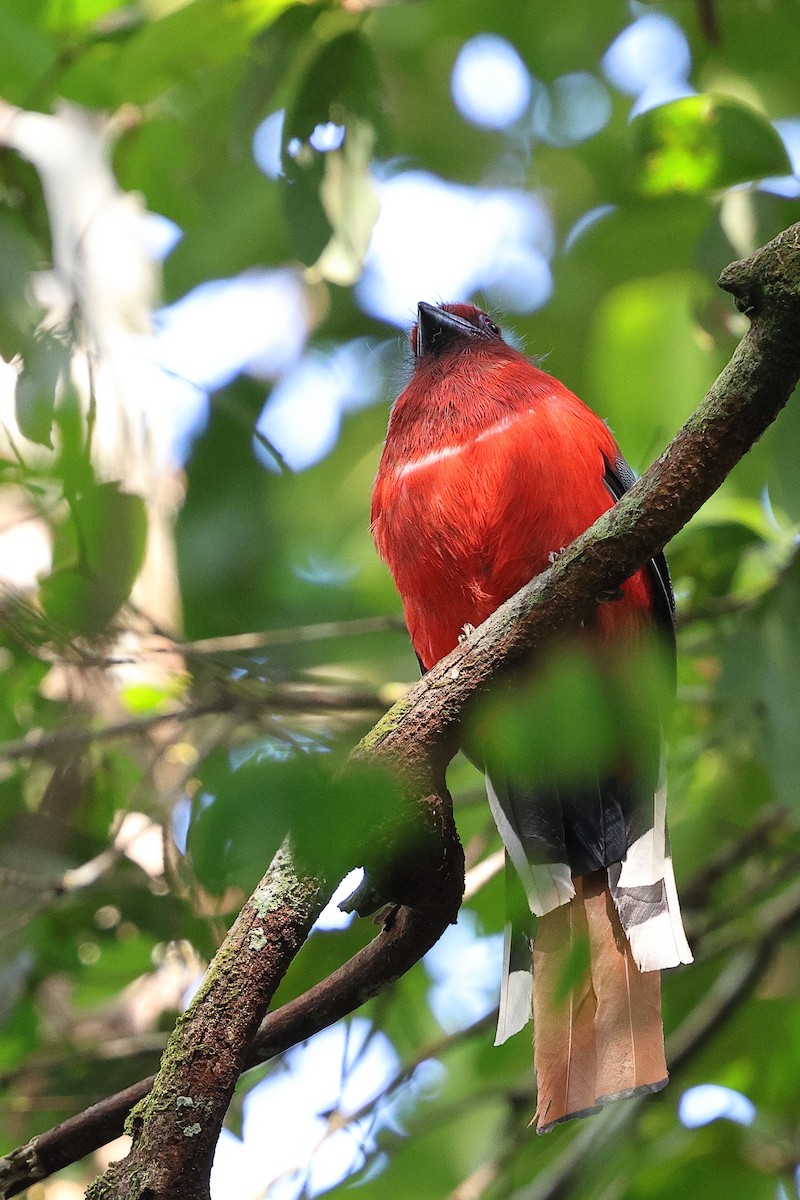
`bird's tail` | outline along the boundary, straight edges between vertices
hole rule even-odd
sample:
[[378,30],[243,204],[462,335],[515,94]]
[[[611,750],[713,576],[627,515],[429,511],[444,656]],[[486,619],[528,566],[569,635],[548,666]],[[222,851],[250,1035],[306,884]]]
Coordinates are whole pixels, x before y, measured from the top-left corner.
[[533,950],[533,995],[534,1039],[538,1102],[534,1119],[541,1134],[560,1122],[591,1113],[609,1101],[663,1088],[668,1080],[664,1051],[659,970],[640,972],[633,957],[608,886],[607,872],[603,870],[575,879],[575,898],[540,918]]

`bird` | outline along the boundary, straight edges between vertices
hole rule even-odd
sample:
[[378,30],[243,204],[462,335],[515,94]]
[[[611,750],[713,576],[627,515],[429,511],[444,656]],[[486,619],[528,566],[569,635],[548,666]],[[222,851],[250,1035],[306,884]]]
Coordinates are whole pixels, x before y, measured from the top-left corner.
[[[496,321],[471,303],[420,303],[409,336],[412,363],[407,383],[393,404],[372,495],[370,532],[400,594],[410,638],[423,672],[428,671],[505,601],[533,578],[628,490],[636,479],[607,424],[565,386],[506,340]],[[507,765],[497,751],[470,743],[467,754],[484,769],[489,805],[505,848],[507,869],[524,896],[507,917],[496,1044],[517,1032],[533,1017],[537,1104],[532,1123],[541,1134],[572,1118],[589,1115],[610,1101],[660,1090],[668,1082],[661,1013],[661,969],[693,961],[680,912],[666,824],[666,790],[661,722],[657,720],[646,765],[634,770],[624,763],[574,786],[544,784]],[[653,630],[662,637],[675,663],[674,597],[666,560],[659,553],[598,605],[577,635],[597,647],[604,664]]]

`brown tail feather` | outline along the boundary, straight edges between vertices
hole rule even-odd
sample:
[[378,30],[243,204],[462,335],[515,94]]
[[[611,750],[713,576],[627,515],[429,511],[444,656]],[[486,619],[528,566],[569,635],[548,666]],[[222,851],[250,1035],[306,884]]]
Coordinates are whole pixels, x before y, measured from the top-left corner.
[[576,942],[588,940],[588,929],[584,907],[576,894],[576,899],[553,910],[540,920],[533,951],[533,977],[534,1057],[538,1094],[536,1119],[539,1125],[551,1126],[571,1115],[590,1111],[595,1108],[595,1079],[596,1075],[594,1030],[595,998],[588,970],[564,996],[563,981],[574,960]]
[[[608,890],[605,870],[575,880],[576,894],[572,901],[541,917],[534,947],[534,988],[533,993],[535,1058],[538,1098],[536,1116],[538,1132],[546,1132],[556,1123],[594,1111],[603,1103],[642,1091],[656,1091],[667,1083],[660,1005],[660,972],[640,972],[633,959]],[[564,978],[576,962],[576,942],[589,942],[589,966],[564,996]]]

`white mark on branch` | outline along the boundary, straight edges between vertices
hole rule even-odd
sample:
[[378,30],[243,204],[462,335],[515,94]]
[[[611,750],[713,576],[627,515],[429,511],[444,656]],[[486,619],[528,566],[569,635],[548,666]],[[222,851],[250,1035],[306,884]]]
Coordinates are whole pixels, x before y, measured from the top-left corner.
[[252,951],[261,951],[267,943],[267,938],[263,928],[258,927],[250,932],[249,939],[249,946]]

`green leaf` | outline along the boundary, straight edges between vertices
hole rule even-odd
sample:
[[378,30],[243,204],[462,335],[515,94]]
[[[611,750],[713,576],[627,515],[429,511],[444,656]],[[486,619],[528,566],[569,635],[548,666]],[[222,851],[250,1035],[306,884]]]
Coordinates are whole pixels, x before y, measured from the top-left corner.
[[[41,1036],[36,1010],[27,997],[21,997],[12,1011],[3,1022],[0,1044],[0,1069],[7,1070],[30,1061],[31,1055],[37,1045],[37,1038]],[[7,974],[7,967],[0,976],[5,986],[6,980],[2,978]],[[22,957],[18,954],[17,961]]]
[[73,999],[77,1009],[93,1008],[108,1001],[120,991],[120,981],[132,981],[136,978],[150,973],[153,968],[153,939],[145,935],[133,935],[117,940],[113,934],[102,935],[93,930],[83,942],[83,946],[89,945],[94,952],[88,959],[88,965],[76,971]]
[[800,520],[800,472],[797,465],[800,460],[800,392],[796,389],[778,420],[767,432],[766,443],[769,449],[769,487],[771,500],[782,507],[796,523]]
[[[301,142],[306,142],[317,125],[330,121],[344,125],[351,116],[360,116],[374,124],[379,120],[380,81],[372,49],[368,41],[358,32],[347,31],[327,42],[308,66],[293,103],[287,112],[283,136],[284,158],[289,142],[296,138]],[[289,155],[288,165],[293,161]]]
[[320,192],[323,208],[332,230],[332,236],[315,265],[315,274],[340,286],[351,286],[359,278],[380,206],[370,169],[372,149],[375,141],[373,128],[365,122],[353,120],[349,124],[342,149],[325,154],[325,170]]
[[746,731],[770,771],[776,798],[796,812],[800,810],[800,746],[796,734],[796,715],[800,707],[800,564],[795,563],[777,588],[752,615],[741,621],[724,644],[718,694],[726,706],[726,715],[736,731]]
[[636,471],[644,469],[674,433],[710,385],[723,361],[697,339],[693,308],[698,294],[703,295],[703,283],[696,274],[674,272],[654,277],[637,278],[610,291],[595,310],[587,340],[588,364],[587,385],[593,406],[607,420],[619,438],[623,452]]
[[30,278],[38,259],[37,248],[34,240],[14,213],[0,208],[0,260],[2,267],[0,274],[0,355],[8,360],[23,350],[26,340],[31,338],[41,316],[41,310],[29,300]]
[[375,811],[381,811],[382,820],[389,820],[398,803],[395,785],[381,772],[368,768],[350,769],[340,778],[336,756],[322,753],[286,753],[286,747],[265,743],[263,751],[234,770],[223,753],[209,757],[199,773],[201,782],[189,828],[187,849],[199,879],[210,890],[219,894],[233,884],[249,892],[261,876],[287,832],[291,832],[294,848],[302,859],[322,868],[330,878],[340,877],[363,860]]
[[122,492],[116,483],[104,483],[86,487],[79,493],[69,498],[66,545],[71,548],[75,561],[58,565],[40,586],[41,601],[48,618],[64,632],[93,636],[105,627],[128,597],[144,558],[147,528],[145,504],[140,497]]
[[50,27],[63,35],[96,25],[101,18],[121,8],[120,0],[73,0],[69,5],[53,5],[49,23]]
[[93,622],[91,628],[87,627],[86,617],[91,601],[91,580],[86,574],[75,568],[65,568],[51,572],[40,584],[40,599],[46,615],[55,626],[66,634],[77,633],[96,633]]
[[23,353],[24,367],[17,383],[16,396],[16,414],[19,427],[24,436],[31,441],[53,449],[52,430],[57,390],[60,382],[66,378],[69,370],[70,355],[68,347],[59,338],[44,330],[31,339]]
[[[379,106],[380,82],[371,46],[359,33],[350,30],[328,41],[308,66],[284,122],[282,152],[284,172],[284,199],[286,218],[298,254],[307,264],[317,261],[331,238],[334,222],[340,226],[344,220],[343,205],[357,201],[355,213],[347,217],[361,230],[349,239],[361,249],[364,225],[371,227],[377,214],[371,189],[365,181],[365,167],[380,118]],[[315,151],[308,140],[316,126],[329,122],[345,126],[345,142],[352,136],[355,144],[349,152],[341,151],[337,163],[329,170],[325,164],[329,155]],[[345,194],[348,180],[350,196]]]
[[213,894],[221,894],[232,884],[249,892],[259,879],[285,836],[288,828],[288,816],[281,789],[272,788],[262,765],[252,760],[233,771],[226,753],[219,752],[206,759],[198,773],[201,785],[194,798],[187,838],[187,852],[199,881]]
[[638,189],[646,195],[657,196],[678,193],[696,195],[772,175],[791,174],[791,165],[781,139],[765,117],[755,110],[730,97],[703,94],[679,99],[641,114],[630,124],[635,151],[639,159]]
[[56,60],[56,49],[47,33],[28,11],[24,18],[11,11],[11,6],[4,3],[0,8],[0,76],[2,94],[4,99],[24,105],[29,99],[32,86],[52,69]]
[[712,522],[698,519],[691,524],[675,542],[670,552],[670,567],[676,582],[680,580],[683,599],[690,606],[701,605],[710,599],[728,595],[741,561],[748,550],[763,544],[755,531],[742,522],[721,520]]
[[120,56],[118,67],[121,89],[130,101],[142,103],[181,84],[200,81],[207,73],[221,69],[237,69],[247,50],[251,36],[277,17],[287,5],[288,0],[258,0],[252,3],[223,3],[218,0],[192,0],[156,20],[150,20],[128,42]]
[[135,683],[120,689],[120,699],[129,713],[137,714],[163,712],[179,698],[185,690],[186,678],[177,675],[167,683],[157,684],[147,682]]
[[498,688],[476,720],[474,732],[489,761],[501,761],[505,772],[525,778],[527,784],[578,786],[615,769],[615,765],[638,755],[646,771],[650,769],[654,737],[662,714],[669,710],[669,681],[661,645],[644,642],[625,653],[618,652],[613,663],[593,659],[582,647],[562,647],[537,664],[535,674],[526,682],[518,681],[511,694]]
[[305,147],[301,157],[285,170],[286,177],[282,182],[284,214],[294,250],[302,262],[309,265],[319,258],[331,238],[332,230],[320,198],[320,192],[325,174],[324,156],[315,152],[309,147]]
[[285,80],[295,70],[297,58],[307,56],[311,45],[311,30],[320,15],[320,10],[315,4],[293,4],[284,10],[271,25],[258,36],[251,45],[249,69],[240,87],[238,97],[238,115],[242,123],[249,128],[264,117],[278,102],[276,96]]

